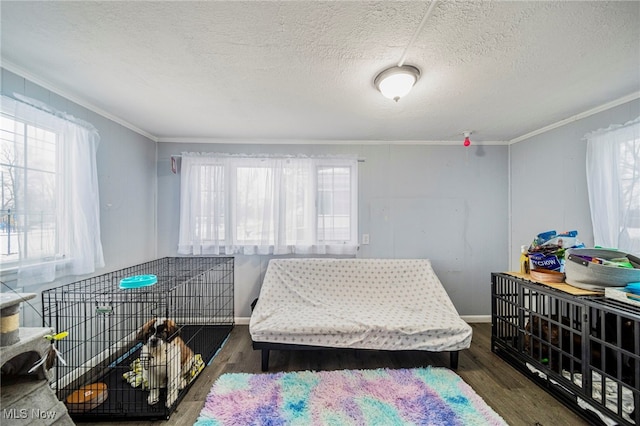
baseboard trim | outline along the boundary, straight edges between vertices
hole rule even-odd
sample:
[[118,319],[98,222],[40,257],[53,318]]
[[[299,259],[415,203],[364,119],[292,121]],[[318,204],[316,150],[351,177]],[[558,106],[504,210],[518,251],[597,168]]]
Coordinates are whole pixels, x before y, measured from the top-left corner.
[[248,325],[249,323],[250,317],[235,317],[235,324],[238,325]]
[[[469,323],[491,323],[491,315],[464,315],[460,317],[466,322]],[[235,325],[248,325],[249,323],[250,317],[235,317]]]
[[462,315],[461,318],[468,323],[491,323],[491,315]]

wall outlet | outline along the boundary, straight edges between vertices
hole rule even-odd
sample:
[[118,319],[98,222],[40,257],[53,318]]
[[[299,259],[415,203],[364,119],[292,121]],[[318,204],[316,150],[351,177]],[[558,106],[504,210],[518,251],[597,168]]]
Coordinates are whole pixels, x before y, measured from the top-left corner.
[[362,234],[361,244],[362,243],[364,245],[368,245],[370,241],[369,238],[369,234]]

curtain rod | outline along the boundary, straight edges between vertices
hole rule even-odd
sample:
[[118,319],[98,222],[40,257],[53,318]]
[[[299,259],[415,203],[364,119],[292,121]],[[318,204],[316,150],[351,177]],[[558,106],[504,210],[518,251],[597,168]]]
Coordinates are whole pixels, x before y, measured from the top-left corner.
[[25,105],[32,108],[50,115],[56,118],[67,121],[82,127],[92,132],[98,132],[94,125],[89,122],[74,116],[73,115],[50,106],[46,103],[14,92],[12,95],[0,95],[4,98],[11,101]]
[[[170,157],[173,158],[181,158],[182,156],[182,154],[171,154]],[[357,162],[364,163],[366,159],[362,158],[358,158],[357,161]],[[322,158],[320,157],[308,157],[311,158]],[[250,158],[252,157],[247,157]],[[340,157],[335,157],[338,158]]]

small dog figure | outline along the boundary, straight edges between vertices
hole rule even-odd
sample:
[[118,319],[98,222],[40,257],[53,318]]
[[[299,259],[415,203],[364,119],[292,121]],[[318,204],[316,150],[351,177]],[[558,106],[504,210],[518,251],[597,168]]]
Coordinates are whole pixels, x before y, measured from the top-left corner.
[[171,407],[177,399],[179,391],[186,387],[189,373],[195,362],[194,353],[184,342],[179,335],[179,329],[174,321],[169,319],[158,319],[154,318],[143,325],[136,338],[143,342],[140,358],[143,369],[143,376],[148,382],[150,393],[147,400],[149,405],[154,405],[159,402],[160,388],[167,388],[166,407]]

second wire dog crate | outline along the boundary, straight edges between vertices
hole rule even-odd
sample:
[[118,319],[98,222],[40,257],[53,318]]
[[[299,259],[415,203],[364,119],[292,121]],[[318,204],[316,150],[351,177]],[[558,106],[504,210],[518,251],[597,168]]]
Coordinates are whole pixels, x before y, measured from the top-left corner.
[[[154,318],[168,318],[176,322],[180,330],[180,337],[196,356],[197,364],[191,373],[194,380],[219,349],[234,325],[234,260],[230,257],[168,257],[115,271],[42,292],[44,323],[58,332],[69,332],[68,337],[58,341],[56,345],[67,365],[58,362],[55,368],[52,386],[60,400],[65,401],[73,418],[77,420],[139,418],[167,418],[189,387],[182,389],[175,404],[165,407],[165,390],[161,394],[160,401],[153,405],[148,404],[140,356],[143,342],[138,339],[138,332],[147,321]],[[119,289],[120,279],[139,275],[157,275],[156,285],[134,289]]]
[[492,273],[492,351],[508,361],[555,396],[593,423],[610,424],[610,420],[623,425],[640,425],[640,308],[601,296],[576,296],[527,280],[502,273]]

